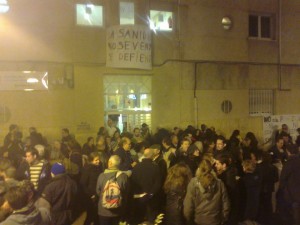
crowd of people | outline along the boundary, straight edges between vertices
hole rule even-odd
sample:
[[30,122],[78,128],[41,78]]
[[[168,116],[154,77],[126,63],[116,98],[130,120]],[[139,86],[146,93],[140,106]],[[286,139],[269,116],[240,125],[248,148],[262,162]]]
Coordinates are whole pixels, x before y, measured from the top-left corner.
[[190,126],[184,129],[176,127],[171,130],[161,128],[152,134],[146,123],[130,132],[121,132],[110,119],[107,127],[101,127],[95,137],[88,137],[86,143],[80,144],[67,128],[63,129],[61,139],[56,141],[52,145],[48,144],[44,136],[33,127],[29,129],[29,137],[24,138],[18,126],[14,124],[10,126],[0,151],[0,225],[15,225],[19,224],[38,225],[44,224],[61,225],[71,225],[82,212],[86,212],[85,225],[114,225],[121,224],[212,225],[243,225],[250,224],[273,225],[289,225],[300,224],[300,163],[299,152],[300,137],[293,141],[289,134],[287,125],[283,124],[282,129],[276,132],[274,146],[267,150],[260,149],[255,133],[249,132],[242,139],[239,130],[234,130],[229,139],[217,134],[214,129],[202,124],[200,129]]

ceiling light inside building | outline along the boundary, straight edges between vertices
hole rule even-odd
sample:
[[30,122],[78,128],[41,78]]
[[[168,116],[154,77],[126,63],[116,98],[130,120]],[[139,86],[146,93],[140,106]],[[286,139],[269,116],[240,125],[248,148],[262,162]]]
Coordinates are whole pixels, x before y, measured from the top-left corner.
[[28,78],[27,81],[27,83],[38,83],[39,82],[37,78]]
[[5,13],[9,11],[9,6],[7,0],[0,0],[0,13]]

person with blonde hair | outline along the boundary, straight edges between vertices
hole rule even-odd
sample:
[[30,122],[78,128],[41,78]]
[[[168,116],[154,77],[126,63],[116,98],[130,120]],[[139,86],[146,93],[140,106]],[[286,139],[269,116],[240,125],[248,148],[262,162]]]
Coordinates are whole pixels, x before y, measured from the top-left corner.
[[192,177],[192,173],[190,169],[186,164],[182,163],[178,163],[169,169],[166,180],[164,184],[164,190],[166,194],[166,198],[165,219],[165,225],[185,225],[186,223],[183,214],[183,200],[185,196],[188,183]]
[[191,179],[190,183],[188,185],[187,192],[184,201],[184,206],[183,210],[185,218],[189,222],[193,221],[196,225],[219,225],[225,223],[228,219],[229,214],[230,210],[230,205],[226,189],[222,181],[217,179],[213,171],[213,167],[210,161],[205,159],[201,161],[197,170],[195,177]]

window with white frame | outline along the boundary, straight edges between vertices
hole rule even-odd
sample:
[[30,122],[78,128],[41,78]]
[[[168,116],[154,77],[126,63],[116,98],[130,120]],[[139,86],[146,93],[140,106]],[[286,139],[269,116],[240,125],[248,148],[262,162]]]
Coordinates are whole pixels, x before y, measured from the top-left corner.
[[262,116],[273,115],[274,111],[274,91],[270,89],[250,89],[249,92],[249,115],[252,116]]
[[269,15],[262,15],[250,14],[249,17],[249,37],[253,38],[266,39],[274,39],[274,21],[273,16]]
[[120,25],[122,25],[135,24],[134,11],[134,3],[132,2],[125,2],[121,1],[119,6],[120,8]]
[[150,29],[154,30],[155,31],[172,31],[173,29],[174,24],[173,23],[173,12],[164,11],[150,10],[150,22],[149,20],[150,25]]
[[139,76],[117,75],[106,75],[103,80],[104,90],[104,106],[106,119],[111,117],[117,125],[121,131],[132,131],[136,127],[141,127],[141,123],[146,123],[151,129],[151,112],[152,108],[151,85],[151,76]]
[[103,6],[90,4],[76,4],[76,23],[77,25],[86,26],[91,26],[102,27],[103,25]]

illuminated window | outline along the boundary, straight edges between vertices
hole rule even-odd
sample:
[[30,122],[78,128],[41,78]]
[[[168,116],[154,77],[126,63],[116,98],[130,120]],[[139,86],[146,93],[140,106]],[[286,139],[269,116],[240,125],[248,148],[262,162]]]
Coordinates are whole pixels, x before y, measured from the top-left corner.
[[134,24],[135,23],[134,16],[134,3],[130,2],[120,2],[120,25]]
[[152,108],[151,83],[151,77],[149,76],[106,75],[108,76],[104,76],[104,105],[105,113],[107,118],[112,118],[120,129],[122,131],[132,131],[134,127],[140,127],[142,123],[147,123],[151,128],[151,112]]
[[162,11],[150,10],[150,27],[152,30],[159,31],[172,31],[173,29],[173,14],[172,12]]
[[91,4],[76,4],[76,21],[77,25],[90,26],[95,26],[102,27],[103,25],[103,8],[104,7]]

